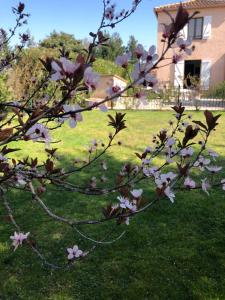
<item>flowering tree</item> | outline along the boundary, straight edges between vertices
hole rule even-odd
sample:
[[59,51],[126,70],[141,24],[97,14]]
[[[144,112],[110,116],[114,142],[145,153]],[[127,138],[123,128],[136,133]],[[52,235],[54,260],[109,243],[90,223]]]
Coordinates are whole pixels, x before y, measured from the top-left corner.
[[[78,96],[85,99],[86,95],[96,89],[100,79],[99,75],[92,70],[94,59],[95,48],[107,44],[108,38],[104,37],[102,30],[107,27],[114,27],[135,12],[141,0],[133,1],[132,8],[128,10],[123,10],[117,13],[115,5],[111,4],[109,0],[103,0],[103,11],[101,23],[96,33],[91,32],[92,41],[88,50],[81,51],[74,61],[70,59],[70,54],[66,49],[62,49],[60,59],[50,58],[41,61],[45,69],[45,75],[40,82],[36,90],[26,99],[1,103],[0,136],[0,198],[15,229],[14,235],[9,236],[15,249],[24,244],[28,245],[46,265],[55,268],[69,268],[78,260],[82,259],[86,256],[99,244],[110,244],[123,237],[124,231],[116,239],[110,240],[111,232],[100,240],[95,240],[84,234],[79,228],[83,225],[102,224],[106,222],[129,225],[130,218],[147,210],[163,198],[168,198],[173,204],[175,197],[175,191],[179,189],[187,191],[199,189],[208,194],[211,188],[219,185],[225,191],[225,179],[215,182],[212,175],[218,172],[223,168],[214,164],[218,156],[217,152],[207,148],[207,143],[210,136],[215,130],[220,115],[215,116],[209,111],[205,111],[205,123],[194,119],[189,115],[185,114],[185,107],[180,103],[173,107],[175,119],[169,122],[168,127],[153,135],[152,146],[148,146],[140,153],[136,153],[139,163],[135,164],[129,163],[124,165],[117,175],[114,186],[107,186],[105,172],[108,166],[104,160],[104,153],[114,145],[122,146],[120,142],[116,141],[117,136],[126,128],[125,114],[117,112],[114,116],[109,113],[109,125],[113,131],[109,134],[107,143],[103,143],[93,140],[87,152],[86,160],[78,160],[75,168],[72,160],[68,169],[60,168],[60,158],[56,155],[57,149],[51,147],[54,142],[52,133],[63,126],[63,122],[68,122],[71,129],[76,131],[76,126],[80,126],[83,120],[82,113],[99,109],[104,112],[108,110],[106,105],[108,101],[115,101],[128,90],[132,90],[137,101],[145,103],[145,91],[147,87],[157,91],[157,80],[153,73],[166,58],[169,49],[174,48],[174,56],[170,58],[170,63],[176,63],[184,55],[189,55],[191,51],[191,42],[183,40],[180,32],[192,17],[180,4],[175,18],[169,15],[171,20],[170,24],[165,24],[162,39],[164,45],[162,53],[157,54],[154,45],[147,52],[140,43],[133,54],[128,52],[116,58],[116,63],[129,72],[130,82],[123,90],[117,85],[107,90],[108,96],[99,102],[89,102],[85,105],[74,104],[74,99]],[[47,261],[30,232],[25,233],[16,220],[10,203],[9,192],[14,189],[23,190],[30,194],[36,205],[48,216],[56,222],[63,223],[80,234],[83,238],[91,241],[95,245],[90,249],[80,249],[73,240],[66,250],[65,265]],[[84,194],[87,198],[93,195],[101,197],[116,192],[115,201],[103,208],[103,215],[101,219],[70,219],[64,216],[55,214],[53,209],[47,206],[44,199],[49,185],[71,193]],[[43,150],[48,156],[44,163],[37,158],[28,158],[18,159],[10,158],[10,153],[20,150],[9,145],[14,141],[23,141],[43,144]],[[78,175],[98,161],[101,165],[102,173],[99,177],[92,177],[86,186],[74,184],[70,177],[74,174]],[[16,16],[16,24],[9,35],[2,29],[1,42],[1,49],[12,37],[28,16],[24,11],[24,4],[20,3],[18,7],[13,9]],[[22,34],[21,43],[14,52],[1,59],[0,70],[8,69],[18,56],[28,40],[28,35]],[[155,198],[150,201],[143,201],[143,191],[139,185],[144,181],[150,181],[155,187]],[[56,84],[51,96],[45,97],[44,92],[52,82]],[[43,91],[43,98],[38,101],[31,101],[39,91]],[[160,156],[164,162],[159,166],[154,161]],[[61,98],[56,101],[54,97],[56,92],[61,91]],[[104,183],[103,188],[98,185],[100,181]]]

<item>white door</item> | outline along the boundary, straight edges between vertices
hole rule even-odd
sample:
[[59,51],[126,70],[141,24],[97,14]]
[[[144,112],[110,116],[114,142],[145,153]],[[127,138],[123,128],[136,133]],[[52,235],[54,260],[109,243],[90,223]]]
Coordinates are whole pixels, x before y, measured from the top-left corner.
[[184,61],[181,61],[176,64],[175,65],[174,82],[174,86],[177,87],[183,88],[184,72]]
[[207,90],[209,87],[210,80],[211,66],[211,61],[209,60],[202,60],[201,67],[201,84],[202,88]]

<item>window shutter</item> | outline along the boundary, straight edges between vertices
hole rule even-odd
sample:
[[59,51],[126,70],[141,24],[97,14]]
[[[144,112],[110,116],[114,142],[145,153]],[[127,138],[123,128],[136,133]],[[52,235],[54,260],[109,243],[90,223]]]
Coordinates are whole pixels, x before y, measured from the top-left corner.
[[210,16],[206,16],[204,17],[203,30],[203,39],[209,39],[211,36],[212,19],[212,17]]
[[211,65],[211,61],[207,60],[209,61],[203,60],[201,63],[201,84],[202,88],[207,90],[209,88],[210,78]]
[[183,29],[182,32],[183,39],[186,40],[188,37],[188,24],[186,24]]
[[181,61],[176,64],[175,65],[174,83],[175,88],[176,87],[180,87],[179,86],[182,88],[183,88],[184,72],[184,61]]

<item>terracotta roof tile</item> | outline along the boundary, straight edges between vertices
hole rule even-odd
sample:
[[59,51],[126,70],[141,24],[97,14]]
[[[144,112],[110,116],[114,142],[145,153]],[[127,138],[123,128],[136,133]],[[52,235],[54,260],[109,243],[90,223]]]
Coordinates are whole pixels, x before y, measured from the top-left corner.
[[[225,6],[225,0],[188,0],[183,2],[182,1],[183,6],[188,9],[209,8],[207,7],[218,7]],[[178,8],[180,4],[180,2],[176,2],[178,3],[174,3],[166,5],[159,6],[154,9],[156,13],[157,13],[165,9],[168,10],[174,10]]]

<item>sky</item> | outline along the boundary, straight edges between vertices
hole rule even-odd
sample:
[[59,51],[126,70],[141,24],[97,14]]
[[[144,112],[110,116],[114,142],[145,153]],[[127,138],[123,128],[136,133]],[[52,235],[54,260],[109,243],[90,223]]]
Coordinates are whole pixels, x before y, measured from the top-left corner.
[[[101,18],[102,10],[102,0],[25,0],[23,1],[19,0],[25,3],[26,7],[26,12],[30,13],[28,27],[31,34],[34,38],[36,43],[48,35],[54,30],[61,31],[72,34],[78,39],[87,38],[90,31],[95,32]],[[130,35],[134,35],[138,41],[146,47],[156,43],[157,21],[153,9],[156,6],[176,2],[178,2],[173,0],[143,0],[136,12],[122,23],[118,24],[114,30],[109,30],[112,32],[119,32],[125,44],[127,43]],[[17,5],[19,1],[11,0],[1,0],[0,11],[0,27],[7,29],[12,25],[14,20],[11,11],[11,7]],[[127,8],[131,7],[132,0],[114,0],[118,8]]]

